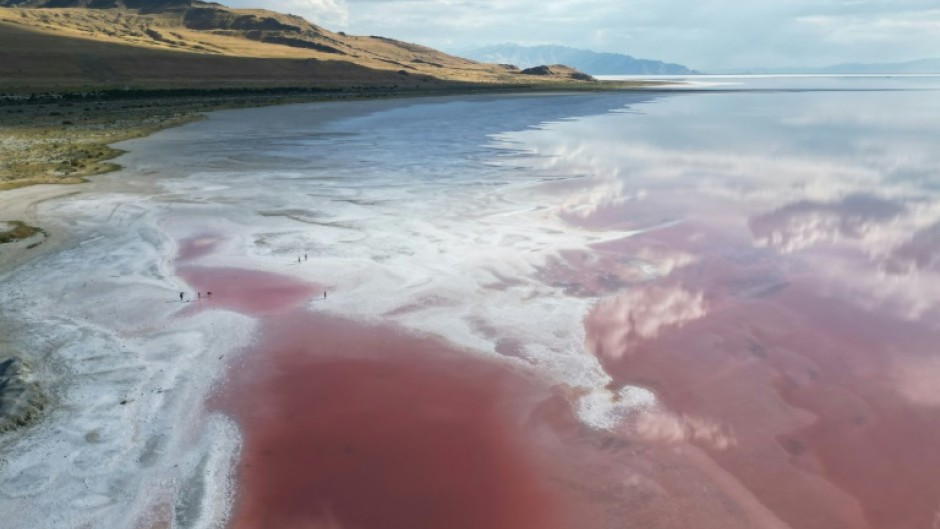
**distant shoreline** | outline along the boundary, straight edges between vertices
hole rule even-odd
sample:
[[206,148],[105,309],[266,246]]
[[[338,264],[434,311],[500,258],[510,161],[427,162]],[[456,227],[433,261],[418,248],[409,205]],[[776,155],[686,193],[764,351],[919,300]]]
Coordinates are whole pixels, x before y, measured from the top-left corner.
[[638,80],[623,82],[605,81],[594,83],[548,81],[544,83],[523,85],[459,84],[417,89],[385,87],[351,87],[340,89],[297,87],[184,89],[160,89],[50,90],[26,94],[7,92],[0,85],[0,129],[4,137],[0,144],[0,191],[36,184],[73,184],[86,182],[88,177],[118,170],[120,166],[110,162],[122,152],[109,146],[117,142],[146,136],[155,132],[201,119],[205,113],[217,110],[286,104],[412,97],[432,97],[462,95],[549,93],[584,93],[659,88],[666,83]]

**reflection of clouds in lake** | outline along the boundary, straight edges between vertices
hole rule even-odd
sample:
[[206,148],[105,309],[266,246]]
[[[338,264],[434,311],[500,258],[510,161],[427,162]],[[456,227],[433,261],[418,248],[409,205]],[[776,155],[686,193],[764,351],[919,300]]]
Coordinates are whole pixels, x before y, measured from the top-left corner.
[[940,223],[936,223],[916,233],[906,242],[895,248],[885,263],[885,270],[890,273],[903,275],[913,273],[917,271],[933,271],[940,272]]
[[706,306],[703,293],[689,291],[677,286],[651,286],[631,289],[617,296],[600,301],[593,308],[586,319],[586,344],[588,349],[598,356],[610,359],[618,359],[630,354],[640,342],[657,337],[661,331],[670,326],[680,326],[688,322],[704,317],[706,313]]
[[648,263],[655,267],[656,274],[661,277],[668,276],[674,271],[682,268],[696,262],[697,258],[692,254],[678,250],[669,249],[657,246],[644,246],[633,254],[639,260]]
[[749,225],[757,245],[771,247],[783,253],[800,253],[800,257],[813,265],[817,272],[825,281],[824,290],[835,296],[848,296],[858,304],[869,309],[889,309],[900,318],[919,319],[940,307],[940,275],[935,265],[940,252],[940,205],[921,196],[907,202],[886,200],[869,195],[852,195],[831,203],[802,201],[751,218]]
[[777,108],[768,108],[759,96],[739,97],[711,96],[707,109],[688,98],[671,100],[668,109],[656,106],[646,107],[648,114],[611,114],[552,124],[548,127],[499,135],[498,139],[524,146],[531,155],[523,164],[555,174],[583,175],[624,181],[626,193],[655,184],[752,199],[762,197],[776,206],[803,199],[832,201],[854,193],[891,190],[908,191],[912,188],[905,176],[936,174],[940,153],[935,148],[938,138],[932,114],[940,113],[930,94],[904,94],[911,104],[897,105],[897,94],[879,94],[890,107],[855,100],[855,94],[775,94]]
[[643,193],[631,196],[625,192],[625,186],[623,182],[615,179],[606,179],[588,187],[582,191],[571,195],[559,208],[561,214],[582,219],[588,219],[603,209],[623,206],[632,200],[642,198]]
[[904,213],[905,208],[897,203],[869,195],[851,195],[839,201],[829,202],[802,201],[791,204],[770,212],[752,217],[748,223],[758,246],[770,246],[785,252],[791,252],[808,247],[819,241],[835,241],[843,239],[863,239],[874,231],[896,219]]
[[898,484],[936,493],[933,475],[920,481],[911,468],[925,467],[940,432],[926,415],[939,409],[940,360],[933,349],[940,326],[940,175],[940,98],[926,91],[905,93],[785,93],[708,96],[707,102],[683,96],[643,107],[644,114],[595,116],[512,134],[530,149],[514,161],[536,176],[566,178],[541,185],[544,207],[574,226],[598,231],[624,225],[643,232],[629,239],[595,246],[594,250],[653,271],[658,258],[646,250],[673,250],[692,256],[667,272],[590,293],[609,297],[593,303],[584,320],[584,342],[617,384],[639,384],[656,392],[658,405],[622,417],[620,425],[640,442],[676,449],[691,444],[719,456],[733,476],[770,482],[767,495],[755,488],[750,492],[770,506],[781,487],[803,493],[794,514],[823,501],[805,485],[807,476],[829,482],[854,505],[877,506],[888,515],[845,525],[885,527],[906,517],[931,524],[937,504],[918,506]]
[[694,217],[697,223],[726,222],[722,229],[746,223],[755,245],[791,255],[825,282],[823,290],[834,296],[848,296],[861,306],[888,308],[902,318],[920,318],[938,306],[940,245],[940,189],[936,186],[940,156],[936,124],[940,108],[930,92],[914,92],[901,95],[888,93],[775,94],[773,107],[762,96],[713,96],[707,106],[688,98],[675,98],[668,106],[648,105],[645,114],[593,116],[500,136],[527,148],[514,162],[537,174],[578,177],[558,196],[554,211],[567,221],[600,228],[624,221],[641,228],[653,222]]
[[[532,136],[528,155],[518,158],[515,163],[535,173],[579,177],[580,191],[568,194],[559,206],[561,214],[583,220],[617,208],[629,209],[630,203],[668,193],[672,200],[677,195],[690,199],[692,195],[719,200],[732,200],[748,207],[759,204],[773,206],[806,199],[824,201],[835,200],[878,185],[883,174],[871,168],[809,155],[768,157],[765,153],[699,150],[692,146],[684,149],[652,144],[642,137],[626,139],[601,136],[588,141],[559,138],[555,141],[549,136]],[[708,205],[698,200],[684,209],[697,209]],[[677,204],[662,204],[665,208],[678,207]],[[517,133],[524,137],[534,131]]]
[[892,377],[898,390],[907,400],[916,405],[940,408],[940,391],[938,391],[938,381],[940,381],[940,358],[918,357],[920,358],[907,358],[899,360],[893,368]]
[[662,410],[655,410],[639,415],[634,425],[638,434],[644,439],[648,441],[672,444],[691,442],[704,445],[714,450],[723,450],[735,446],[737,442],[733,435],[716,422],[701,418],[675,414]]
[[885,312],[901,319],[919,320],[927,324],[933,324],[933,315],[940,311],[940,277],[936,274],[889,274],[881,270],[873,263],[861,264],[850,256],[819,255],[811,258],[817,275],[814,279],[818,284],[819,292],[831,296],[846,299],[868,310]]

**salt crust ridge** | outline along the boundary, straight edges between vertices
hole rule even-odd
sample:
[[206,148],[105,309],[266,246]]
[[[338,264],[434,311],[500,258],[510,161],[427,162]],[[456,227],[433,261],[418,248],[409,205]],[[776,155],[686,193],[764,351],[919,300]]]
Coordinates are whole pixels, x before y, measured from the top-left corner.
[[240,440],[236,424],[226,417],[205,411],[200,405],[221,373],[222,356],[249,342],[254,321],[228,312],[205,312],[189,318],[174,318],[181,304],[169,302],[181,286],[171,273],[167,259],[175,250],[154,222],[161,208],[140,197],[115,194],[48,203],[43,217],[55,222],[68,222],[76,242],[61,251],[18,268],[15,274],[1,278],[0,307],[17,307],[17,313],[3,315],[20,323],[11,338],[28,346],[46,367],[43,377],[57,404],[37,427],[6,439],[0,468],[0,526],[14,528],[131,527],[149,516],[165,517],[171,512],[177,527],[206,528],[220,526],[231,500],[231,471]]
[[[279,161],[276,169],[239,159],[239,170],[200,161],[206,150],[194,145],[197,155],[181,177],[163,182],[170,195],[213,204],[212,217],[201,216],[199,224],[221,235],[223,248],[201,262],[209,266],[233,266],[269,270],[328,284],[333,292],[327,304],[315,299],[309,307],[364,321],[398,323],[406,328],[438,336],[471,351],[496,356],[499,338],[523,344],[518,360],[545,373],[551,380],[586,391],[578,412],[585,424],[608,429],[632,409],[653,404],[653,394],[638,388],[624,388],[619,396],[604,389],[611,380],[586,350],[582,320],[596,299],[574,297],[539,278],[539,272],[564,250],[589,250],[589,245],[630,236],[633,232],[584,230],[563,221],[557,215],[568,199],[539,191],[544,181],[573,175],[516,171],[533,154],[506,134],[490,135],[484,152],[470,142],[461,142],[470,152],[455,152],[444,131],[440,146],[409,140],[412,126],[419,135],[423,120],[438,123],[464,110],[462,103],[393,108],[327,124],[315,135],[305,136],[298,131],[310,130],[303,107],[288,115],[271,116],[281,129],[255,131],[251,146],[260,157]],[[219,113],[207,127],[234,136],[237,126],[231,114]],[[308,253],[311,263],[297,265],[296,256]],[[179,153],[183,146],[170,141],[164,148]],[[240,215],[244,208],[261,212],[261,217]],[[187,233],[180,220],[179,237]]]
[[[648,391],[626,387],[617,397],[604,388],[610,380],[584,346],[582,318],[594,300],[567,296],[562,288],[537,279],[538,271],[560,252],[631,234],[582,230],[562,223],[556,216],[557,198],[539,194],[536,188],[546,175],[521,176],[512,169],[513,157],[526,155],[508,148],[480,167],[480,149],[469,141],[469,153],[450,153],[454,138],[442,138],[448,151],[400,154],[418,144],[396,125],[429,119],[438,123],[475,110],[462,103],[397,107],[385,102],[392,109],[311,127],[315,107],[285,107],[254,114],[278,127],[254,126],[247,137],[237,127],[252,111],[215,113],[210,119],[126,145],[132,151],[121,160],[129,170],[100,179],[130,187],[130,192],[92,193],[39,205],[38,216],[74,234],[74,244],[1,278],[0,307],[15,307],[20,325],[13,340],[27,345],[48,366],[44,375],[59,404],[39,426],[5,443],[0,470],[0,520],[15,520],[15,527],[129,527],[141,520],[170,520],[179,528],[221,527],[232,500],[232,472],[240,441],[236,424],[199,406],[223,372],[227,356],[249,343],[257,326],[253,318],[211,309],[180,318],[177,292],[187,290],[170,265],[177,241],[208,234],[220,240],[215,252],[197,264],[267,270],[330,285],[330,302],[312,301],[309,308],[367,321],[396,322],[409,329],[440,336],[468,350],[496,357],[500,338],[522,343],[514,361],[537,368],[554,382],[581,389],[579,415],[588,426],[612,428],[621,416],[655,401]],[[351,149],[371,163],[344,163]],[[309,266],[295,264],[302,252],[311,256]],[[250,137],[252,158],[245,158],[244,138]],[[164,178],[154,181],[143,175],[159,171]]]

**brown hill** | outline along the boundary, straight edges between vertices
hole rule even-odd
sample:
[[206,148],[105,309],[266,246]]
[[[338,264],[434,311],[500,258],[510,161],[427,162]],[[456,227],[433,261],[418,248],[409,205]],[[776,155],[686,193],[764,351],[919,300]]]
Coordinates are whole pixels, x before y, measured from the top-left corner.
[[573,75],[568,69],[546,72],[523,72],[506,65],[483,64],[452,56],[427,47],[374,36],[355,36],[331,32],[300,17],[263,10],[232,9],[219,4],[189,0],[0,0],[0,89],[13,90],[115,86],[149,87],[311,86],[390,85],[416,87],[455,83],[526,84],[590,79]]

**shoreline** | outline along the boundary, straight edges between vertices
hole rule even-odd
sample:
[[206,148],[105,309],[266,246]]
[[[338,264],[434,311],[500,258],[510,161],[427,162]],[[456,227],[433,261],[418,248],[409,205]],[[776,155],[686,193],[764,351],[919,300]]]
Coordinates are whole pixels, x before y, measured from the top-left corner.
[[[32,186],[0,193],[0,206],[16,204],[11,211],[49,229],[51,243],[14,256],[0,247],[8,262],[0,264],[0,274],[9,275],[14,268],[20,276],[18,288],[56,273],[51,288],[62,290],[60,299],[37,299],[29,292],[0,292],[10,308],[26,308],[27,321],[19,322],[4,313],[3,324],[20,327],[8,339],[21,340],[27,360],[42,359],[36,377],[43,380],[57,403],[36,426],[3,438],[4,456],[14,456],[0,463],[0,492],[16,500],[50,487],[63,472],[77,476],[104,476],[138,472],[157,483],[173,475],[183,483],[180,495],[198,491],[198,507],[185,516],[217,516],[231,501],[227,475],[240,438],[233,422],[201,408],[206,394],[222,379],[229,354],[250,342],[255,323],[248,317],[216,311],[192,314],[170,302],[185,285],[173,262],[183,240],[180,236],[193,231],[188,225],[174,225],[172,210],[198,209],[200,198],[179,188],[153,200],[144,167],[138,167],[138,178],[128,180],[119,172],[93,179],[87,186]],[[166,505],[181,505],[178,497],[149,498],[150,484],[130,486],[124,516],[158,517]],[[338,103],[312,113],[323,123],[372,115],[376,109],[394,110],[410,107],[408,101],[349,106]],[[63,430],[68,443],[75,443],[74,454],[50,467],[38,455],[26,457],[30,446],[60,441]],[[64,486],[60,495],[81,503],[104,502],[105,491],[86,499],[83,492]],[[80,275],[73,280],[61,272],[70,262],[94,268],[94,275]],[[93,399],[95,406],[70,401],[77,393]],[[48,212],[42,203],[72,194],[74,199],[54,203]],[[194,436],[198,449],[184,449],[181,440]],[[143,425],[130,418],[139,413],[157,422]],[[104,465],[96,463],[97,451],[107,449]],[[112,431],[116,425],[135,425],[131,432]],[[152,146],[174,135],[168,135],[146,140]],[[298,110],[284,108],[275,115],[293,115]],[[186,456],[176,471],[174,454]],[[225,446],[213,446],[212,439],[230,440]],[[220,113],[216,119],[234,120],[238,117]],[[172,182],[174,174],[172,164],[164,169]],[[44,322],[44,315],[56,315],[56,321]],[[414,328],[413,333],[430,334],[427,329]],[[126,470],[116,470],[126,456]],[[13,492],[11,482],[26,491]],[[58,307],[67,307],[67,313],[58,315]],[[30,506],[21,500],[9,505]],[[118,525],[117,513],[108,518]],[[226,329],[240,331],[219,336]],[[458,95],[447,104],[463,101]],[[127,156],[139,154],[132,146]],[[158,414],[156,408],[173,407]],[[175,419],[173,426],[160,423]]]
[[[205,238],[183,241],[177,260],[177,272],[194,291],[214,290],[214,297],[198,297],[196,305],[183,310],[187,317],[204,311],[227,310],[249,315],[260,322],[255,341],[230,356],[223,368],[220,390],[209,397],[208,408],[225,414],[238,425],[241,451],[233,455],[230,479],[237,485],[229,504],[228,528],[305,525],[311,518],[380,522],[390,528],[452,527],[508,529],[521,527],[562,528],[556,516],[570,517],[577,509],[554,483],[568,466],[556,463],[559,446],[540,437],[540,430],[560,434],[575,429],[574,404],[565,400],[564,392],[508,358],[488,358],[475,351],[461,350],[443,338],[416,333],[405,327],[351,320],[315,308],[322,286],[288,276],[248,269],[206,267],[190,264],[211,255],[218,241]],[[291,486],[329,498],[333,507],[326,513],[292,493]],[[405,491],[395,485],[400,475],[411,476]],[[355,506],[364,502],[372,507],[364,511]],[[424,501],[427,496],[436,498],[433,506]],[[556,504],[550,514],[544,503]]]
[[8,134],[0,146],[0,159],[7,160],[0,165],[0,192],[25,186],[41,184],[77,184],[87,182],[89,177],[120,170],[120,165],[110,162],[124,153],[112,147],[114,143],[148,136],[156,132],[204,119],[207,112],[243,108],[254,108],[287,104],[459,96],[569,93],[574,94],[654,90],[663,84],[656,81],[602,82],[595,85],[561,82],[518,85],[447,86],[437,89],[398,89],[372,88],[329,90],[276,88],[268,89],[143,90],[80,93],[72,92],[34,94],[28,98],[0,100],[0,130]]
[[[10,357],[33,371],[22,371],[14,386],[39,387],[42,410],[17,427],[0,433],[0,496],[17,508],[25,525],[44,516],[35,510],[42,502],[29,499],[46,487],[61,488],[61,494],[72,507],[36,526],[73,528],[69,516],[104,504],[104,497],[117,493],[111,485],[101,488],[99,477],[110,474],[131,486],[118,511],[109,515],[107,526],[137,527],[159,513],[167,499],[160,483],[182,479],[183,488],[204,490],[202,503],[188,508],[206,520],[222,520],[230,497],[228,474],[239,440],[235,425],[225,417],[202,413],[202,403],[224,371],[201,361],[192,361],[195,350],[214,359],[230,352],[248,339],[249,322],[234,316],[211,315],[179,320],[178,307],[159,303],[161,285],[149,285],[139,277],[122,286],[119,269],[78,275],[78,284],[39,271],[39,275],[65,284],[60,294],[69,301],[40,300],[42,293],[17,292],[24,285],[6,283],[17,274],[36,275],[39,270],[50,270],[50,262],[70,262],[68,255],[93,255],[103,239],[83,226],[71,229],[68,216],[43,210],[42,203],[60,199],[84,201],[84,196],[121,195],[122,182],[95,180],[78,192],[71,186],[30,186],[0,194],[0,209],[12,202],[23,215],[49,220],[49,243],[29,251],[10,251],[0,246],[0,280],[6,284],[2,296],[22,299],[0,313],[0,363]],[[173,246],[157,245],[166,251],[141,260],[151,267],[164,268],[173,257]],[[51,459],[32,450],[31,446],[66,445],[64,460]],[[118,292],[128,286],[150,303],[138,308]],[[100,485],[91,487],[53,478],[62,471]],[[117,468],[127,466],[129,472],[149,472],[150,479],[129,481]],[[128,235],[112,234],[128,241],[109,244],[115,251],[135,238],[145,223]],[[105,201],[97,218],[106,219],[108,211],[117,212],[121,201],[111,206]],[[177,454],[171,464],[154,467],[168,452]],[[214,335],[212,325],[230,329],[228,336]],[[182,355],[166,358],[165,347],[176,348]],[[171,289],[183,279],[164,276]],[[135,454],[131,460],[124,461],[124,453]],[[50,202],[56,210],[63,202]],[[114,308],[123,304],[123,315]]]
[[[73,190],[74,198],[18,205],[22,214],[50,224],[52,243],[22,254],[15,273],[0,276],[0,344],[18,342],[59,370],[49,380],[65,403],[0,458],[0,516],[23,511],[22,525],[68,529],[75,526],[194,527],[232,507],[233,461],[277,486],[279,476],[314,479],[287,454],[255,449],[251,463],[232,459],[265,432],[212,412],[233,391],[247,415],[270,423],[274,447],[300,423],[331,435],[323,452],[345,454],[346,446],[382,457],[382,448],[349,444],[372,424],[316,424],[321,408],[340,417],[358,399],[410,413],[448,400],[423,397],[413,405],[376,388],[389,379],[407,388],[428,386],[385,365],[402,349],[409,360],[423,346],[498,358],[562,392],[550,405],[574,408],[575,420],[537,431],[561,446],[559,459],[578,467],[554,482],[603,510],[596,524],[579,519],[573,527],[604,527],[602,520],[669,529],[697,524],[733,529],[758,527],[867,528],[894,523],[913,528],[933,520],[940,488],[928,470],[937,467],[938,403],[931,382],[940,369],[935,359],[938,209],[920,210],[915,206],[937,203],[937,191],[865,171],[869,160],[846,146],[793,150],[768,163],[764,158],[768,138],[790,147],[793,129],[772,128],[783,115],[814,116],[816,97],[752,98],[751,121],[723,122],[726,107],[694,98],[626,96],[520,98],[500,95],[289,106],[214,112],[205,120],[128,142],[124,171],[97,177],[82,188],[35,186],[7,192],[25,197]],[[882,164],[910,154],[905,127],[858,129],[851,104],[841,110],[862,145],[885,140]],[[358,341],[367,353],[388,344],[388,355],[360,370],[342,356]],[[697,131],[720,123],[760,137],[727,145],[720,134],[703,139]],[[863,181],[804,173],[809,152],[821,168],[870,175]],[[849,186],[823,198],[805,191],[806,177]],[[936,166],[926,143],[921,163],[901,166],[920,175]],[[360,492],[381,481],[366,473],[348,489]],[[830,129],[809,123],[806,138],[827,138]],[[859,236],[857,226],[874,227],[878,241]],[[305,519],[318,502],[294,503]],[[898,290],[880,290],[887,269]],[[675,142],[673,126],[694,133]],[[458,378],[445,385],[475,393]],[[299,442],[304,462],[320,464]],[[330,299],[303,300],[323,288]],[[807,219],[832,220],[808,231]],[[867,195],[873,185],[885,185],[886,194]],[[715,174],[702,188],[701,167]],[[336,488],[313,483],[326,498]],[[214,292],[211,303],[190,290]],[[901,116],[922,116],[913,105]],[[890,260],[871,260],[875,248]],[[291,412],[273,418],[271,407]],[[179,290],[195,302],[180,303]]]
[[[106,171],[84,175],[76,182],[40,181],[11,186],[0,183],[0,228],[7,223],[22,222],[39,230],[37,234],[27,239],[0,244],[0,277],[11,274],[22,265],[42,259],[78,242],[72,230],[61,222],[50,224],[42,220],[39,209],[42,204],[64,198],[117,190],[121,182],[103,181],[99,177],[108,176],[126,169],[115,162]],[[113,146],[129,141],[146,140],[155,134],[207,119],[210,114],[251,109],[259,110],[279,106],[320,104],[341,105],[333,107],[327,115],[317,118],[323,122],[350,116],[345,103],[361,103],[370,101],[423,102],[434,98],[459,100],[464,97],[475,98],[492,97],[578,95],[597,92],[617,93],[623,89],[583,90],[559,90],[555,87],[548,87],[544,90],[533,90],[529,87],[508,86],[503,90],[466,91],[462,90],[435,91],[417,95],[411,92],[351,97],[279,98],[268,100],[196,100],[184,104],[201,107],[190,115],[178,115],[179,106],[171,105],[160,110],[174,113],[175,121],[159,126],[152,126],[143,131],[131,131],[128,136],[117,135],[108,139],[109,160],[119,159],[129,151]],[[42,360],[31,354],[12,354],[9,349],[0,349],[0,360],[8,358],[24,360],[38,373],[44,373]],[[49,103],[42,103],[39,110],[44,111]],[[0,103],[0,116],[7,107]],[[648,91],[641,89],[630,89],[634,93]]]

